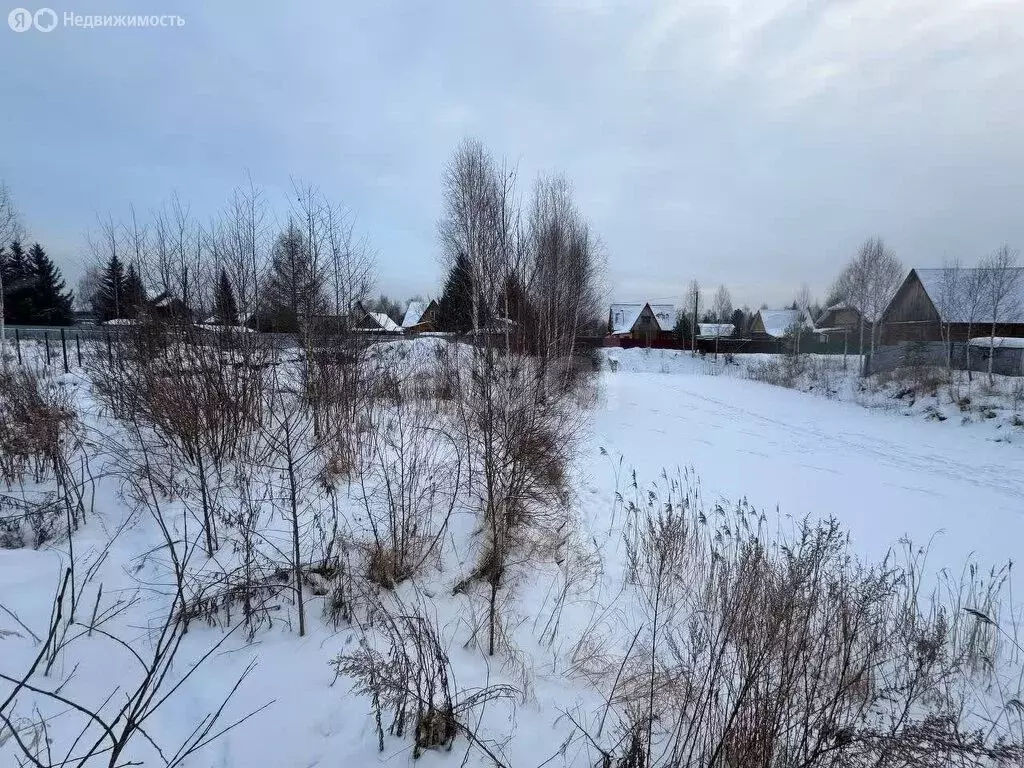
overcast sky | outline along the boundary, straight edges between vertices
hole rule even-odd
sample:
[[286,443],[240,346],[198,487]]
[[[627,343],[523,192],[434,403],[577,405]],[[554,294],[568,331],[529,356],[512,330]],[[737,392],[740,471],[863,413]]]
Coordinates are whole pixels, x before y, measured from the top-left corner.
[[399,296],[435,292],[441,280],[436,233],[441,171],[452,149],[467,134],[516,162],[527,185],[540,170],[561,170],[574,182],[581,207],[606,245],[613,299],[679,301],[690,279],[729,286],[736,304],[788,303],[802,281],[819,295],[864,238],[881,234],[907,266],[937,266],[950,255],[972,262],[1002,243],[1024,247],[1024,3],[1019,0],[642,0],[549,0],[534,2],[377,0],[263,4],[247,0],[163,1],[85,0],[51,7],[59,14],[178,13],[186,26],[148,29],[78,29],[59,26],[51,33],[0,31],[0,177],[12,189],[32,234],[50,248],[74,283],[80,272],[86,232],[100,215],[151,210],[176,191],[204,219],[218,210],[249,171],[283,210],[291,176],[314,183],[358,213],[358,227],[378,251],[380,289]]

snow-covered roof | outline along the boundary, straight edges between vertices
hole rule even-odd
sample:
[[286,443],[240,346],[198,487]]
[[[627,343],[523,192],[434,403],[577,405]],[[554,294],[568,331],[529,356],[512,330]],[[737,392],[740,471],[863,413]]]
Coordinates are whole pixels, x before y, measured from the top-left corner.
[[659,326],[661,331],[672,331],[675,325],[676,317],[676,310],[673,304],[653,304],[646,302],[638,303],[620,303],[611,305],[610,310],[612,333],[629,333],[639,318],[645,307],[649,306]]
[[409,328],[415,326],[419,321],[426,309],[426,302],[416,301],[410,301],[402,321],[402,328]]
[[130,318],[115,318],[103,322],[102,325],[125,326],[131,326],[140,324],[138,320]]
[[402,328],[411,328],[419,323],[430,302],[418,301],[410,301],[402,321]]
[[[994,338],[994,346],[998,348],[1005,348],[1024,349],[1024,338],[1010,337],[997,337]],[[981,347],[989,347],[993,340],[989,337],[977,337],[969,340],[969,345]]]
[[[992,323],[992,305],[983,287],[978,293],[975,301],[971,301],[969,285],[984,277],[985,268],[960,268],[955,281],[956,290],[952,296],[947,296],[948,291],[944,291],[947,275],[952,273],[943,268],[913,269],[938,312],[943,322],[958,323]],[[1001,302],[998,323],[1024,323],[1024,267],[1011,268],[1012,278],[1015,282],[1012,293]],[[974,303],[973,318],[971,309]]]
[[[789,329],[801,323],[801,312],[798,310],[760,310],[758,314],[760,315],[765,332],[772,337],[780,338],[784,337]],[[807,322],[803,322],[802,324],[806,326]]]
[[401,327],[390,318],[386,313],[380,312],[367,312],[367,315],[371,317],[379,326],[381,331],[390,332],[401,332]]
[[253,329],[240,325],[222,325],[216,321],[197,324],[196,327],[202,330],[208,331],[219,332],[229,331],[239,333],[256,333]]
[[822,310],[821,311],[815,324],[817,325],[820,321],[833,313],[844,311],[850,311],[857,312],[857,309],[853,305],[846,302],[839,302],[828,307]]
[[735,329],[733,324],[711,323],[698,323],[698,332],[700,337],[709,338],[717,338],[728,337],[733,334]]

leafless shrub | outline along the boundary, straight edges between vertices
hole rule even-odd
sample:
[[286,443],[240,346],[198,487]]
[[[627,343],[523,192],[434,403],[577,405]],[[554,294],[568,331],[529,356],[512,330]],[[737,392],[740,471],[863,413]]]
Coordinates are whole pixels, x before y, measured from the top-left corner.
[[792,355],[787,355],[756,362],[747,367],[747,377],[753,380],[786,388],[794,388],[797,384],[798,380],[804,369],[804,357]]
[[[136,650],[131,643],[104,629],[103,625],[124,608],[123,598],[116,598],[113,605],[101,610],[102,584],[89,620],[75,611],[81,594],[75,589],[75,562],[64,570],[54,598],[54,606],[46,638],[28,669],[17,678],[0,671],[0,678],[10,685],[10,690],[0,704],[0,744],[11,739],[17,760],[37,768],[92,764],[94,759],[111,766],[131,764],[138,748],[144,753],[150,750],[168,767],[181,766],[189,757],[264,707],[257,709],[225,728],[219,726],[223,711],[252,669],[249,665],[216,710],[199,718],[195,727],[180,745],[170,748],[158,746],[148,732],[150,724],[166,701],[231,637],[228,633],[187,669],[174,662],[188,626],[185,610],[185,581],[188,562],[197,542],[178,542],[168,528],[152,485],[140,480],[140,485],[149,485],[149,509],[162,532],[167,553],[172,563],[174,581],[162,619],[153,630],[149,652]],[[33,680],[41,667],[48,676],[57,656],[80,638],[95,635],[101,641],[110,641],[112,651],[122,649],[138,667],[138,675],[111,707],[117,690],[89,701],[77,701],[61,693],[63,686],[45,687]],[[37,705],[31,715],[17,712],[18,696],[30,692],[47,708],[58,707],[66,716],[78,718],[82,726],[69,731],[75,738],[55,743],[48,735],[46,718]],[[81,584],[89,584],[103,555],[88,568]]]
[[313,420],[314,432],[327,455],[325,481],[331,484],[353,477],[358,468],[359,441],[364,430],[363,415],[377,394],[374,389],[375,368],[369,340],[364,336],[342,330],[324,329],[315,335],[313,346],[307,350],[302,367],[303,398]]
[[380,644],[376,635],[364,634],[357,650],[338,656],[332,663],[337,679],[344,675],[354,680],[354,691],[371,698],[380,751],[384,751],[386,734],[398,737],[411,735],[414,742],[413,758],[419,758],[426,749],[450,749],[460,733],[500,765],[492,751],[477,735],[470,716],[473,711],[491,701],[516,699],[519,692],[507,685],[496,685],[474,690],[459,690],[456,686],[447,652],[441,643],[436,625],[419,613],[390,612],[381,607],[378,628]]
[[220,496],[225,465],[248,449],[247,442],[255,438],[266,414],[267,367],[271,367],[270,352],[253,339],[243,347],[227,350],[200,344],[195,337],[181,337],[175,329],[147,323],[130,332],[124,333],[93,357],[90,368],[97,391],[116,416],[139,427],[134,433],[149,442],[149,450],[160,454],[167,485],[173,485],[179,472],[188,483],[184,498],[188,504],[197,496],[197,515],[204,529],[207,555],[211,556],[218,546],[217,523],[223,512]]
[[9,488],[27,477],[37,484],[54,473],[67,447],[67,441],[73,439],[77,416],[66,391],[44,376],[26,367],[19,367],[0,375],[0,478]]
[[481,511],[483,539],[475,570],[456,585],[455,591],[462,591],[478,580],[488,587],[491,610],[488,651],[494,653],[497,624],[498,592],[509,568],[552,555],[564,540],[569,520],[567,462],[580,425],[580,412],[560,387],[550,391],[545,385],[545,367],[532,358],[486,348],[475,353],[469,372],[450,369],[447,374],[450,385],[460,393],[455,401],[454,426],[461,431],[460,441],[465,445],[471,481],[470,490]]

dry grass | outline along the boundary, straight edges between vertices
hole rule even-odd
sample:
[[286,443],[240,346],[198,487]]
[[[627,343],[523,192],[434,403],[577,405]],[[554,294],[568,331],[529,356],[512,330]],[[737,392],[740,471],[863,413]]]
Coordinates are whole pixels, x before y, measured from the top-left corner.
[[55,471],[65,443],[72,435],[77,421],[77,414],[66,391],[44,375],[25,368],[15,368],[10,373],[0,376],[0,480],[9,487],[28,478],[37,483]]
[[[588,738],[600,746],[606,766],[748,765],[857,766],[981,764],[1022,759],[1020,714],[1013,714],[1014,682],[1007,677],[1008,647],[998,628],[1007,570],[984,573],[970,567],[957,580],[945,574],[931,591],[922,586],[922,556],[908,545],[901,560],[894,556],[875,564],[863,564],[851,555],[847,536],[835,520],[798,523],[791,532],[771,531],[764,517],[748,506],[704,508],[689,477],[677,477],[636,496],[629,505],[626,578],[631,586],[620,612],[628,621],[615,635],[621,643],[633,638],[626,655],[612,658],[598,621],[578,643],[578,672],[598,685],[607,701],[614,728],[602,738],[599,724]],[[994,693],[1005,702],[995,724],[986,708]]]

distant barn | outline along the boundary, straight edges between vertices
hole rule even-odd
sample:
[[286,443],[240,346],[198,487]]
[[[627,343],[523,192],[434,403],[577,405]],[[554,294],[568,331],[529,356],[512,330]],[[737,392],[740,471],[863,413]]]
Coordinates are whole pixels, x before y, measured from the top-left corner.
[[[881,316],[881,344],[888,345],[909,341],[944,341],[944,326],[948,325],[949,341],[965,341],[972,337],[988,335],[991,331],[993,309],[983,290],[970,289],[984,279],[984,268],[962,268],[955,272],[940,268],[927,269],[912,269]],[[1007,299],[1000,310],[995,335],[1001,337],[1024,337],[1024,268],[1014,268],[1016,283],[1014,294]]]

